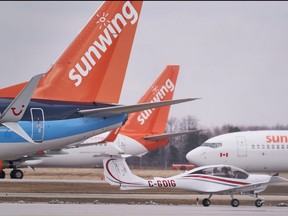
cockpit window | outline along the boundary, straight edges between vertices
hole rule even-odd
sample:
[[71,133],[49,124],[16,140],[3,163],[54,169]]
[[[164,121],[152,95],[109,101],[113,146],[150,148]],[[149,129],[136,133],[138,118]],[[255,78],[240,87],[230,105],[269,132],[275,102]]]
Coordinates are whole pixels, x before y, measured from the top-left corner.
[[218,148],[222,146],[222,143],[203,143],[201,146],[205,147]]
[[222,177],[231,178],[242,179],[246,179],[248,178],[248,174],[245,172],[239,169],[233,167],[227,166],[222,166],[218,167],[212,167],[206,168],[196,171],[190,174],[196,174],[209,175]]

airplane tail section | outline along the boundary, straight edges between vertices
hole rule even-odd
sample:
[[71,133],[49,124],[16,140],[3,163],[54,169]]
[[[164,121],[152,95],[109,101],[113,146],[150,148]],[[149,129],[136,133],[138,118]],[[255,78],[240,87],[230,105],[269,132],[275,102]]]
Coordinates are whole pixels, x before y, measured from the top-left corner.
[[103,159],[103,163],[104,171],[105,181],[111,185],[118,186],[120,186],[120,189],[124,190],[135,189],[143,189],[148,186],[147,185],[146,180],[137,176],[133,174],[127,164],[125,159],[121,157],[117,158],[107,158]]
[[[124,79],[137,26],[140,15],[142,5],[142,1],[105,1],[82,29],[75,39],[63,53],[41,80],[33,96],[34,99],[60,100],[64,101],[83,102],[91,102],[95,101],[109,103],[118,103],[121,92]],[[21,88],[24,84],[20,84],[15,86],[9,87],[0,92],[2,97],[12,94]]]
[[[125,124],[121,129],[121,134],[131,137],[141,143],[150,151],[163,146],[168,143],[168,139],[159,140],[157,143],[149,141],[143,139],[143,134],[148,135],[159,134],[163,134],[165,131],[169,113],[170,109],[170,106],[154,109],[149,109],[136,113],[130,114],[128,120]],[[165,100],[171,100],[173,97],[180,67],[177,65],[168,65],[148,90],[144,96],[140,99],[138,103],[149,102],[153,102]],[[136,136],[135,131],[139,132]]]

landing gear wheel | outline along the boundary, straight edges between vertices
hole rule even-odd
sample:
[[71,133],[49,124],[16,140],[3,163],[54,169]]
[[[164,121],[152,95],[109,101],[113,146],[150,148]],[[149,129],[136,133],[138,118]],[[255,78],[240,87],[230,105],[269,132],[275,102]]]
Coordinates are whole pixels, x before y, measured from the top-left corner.
[[22,171],[20,170],[12,170],[10,174],[10,177],[13,179],[22,179],[24,175]]
[[232,199],[231,202],[231,206],[234,207],[238,207],[240,203],[238,199]]
[[210,199],[206,198],[205,199],[204,198],[202,202],[203,206],[207,207],[210,206],[211,202]]
[[5,177],[5,172],[2,170],[0,173],[0,179],[4,179]]
[[257,207],[261,207],[263,204],[263,200],[261,199],[257,199],[255,202],[255,206]]

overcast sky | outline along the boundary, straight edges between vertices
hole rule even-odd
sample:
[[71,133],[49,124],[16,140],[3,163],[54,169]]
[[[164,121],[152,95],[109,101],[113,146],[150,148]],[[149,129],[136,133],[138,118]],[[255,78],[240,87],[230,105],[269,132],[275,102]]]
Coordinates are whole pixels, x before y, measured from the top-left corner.
[[[174,106],[169,115],[179,118],[191,115],[199,120],[199,125],[203,127],[223,126],[223,124],[244,125],[273,126],[277,124],[288,124],[288,2],[259,1],[231,2],[185,2],[174,1],[162,2],[144,2],[136,34],[120,100],[121,104],[135,104],[167,64],[180,64],[180,70],[174,98],[197,97],[203,98],[202,100]],[[74,2],[59,2],[55,1],[47,2],[4,2],[0,1],[0,59],[1,77],[0,88],[28,80],[34,75],[46,72],[72,41],[78,32],[100,5],[102,1]]]

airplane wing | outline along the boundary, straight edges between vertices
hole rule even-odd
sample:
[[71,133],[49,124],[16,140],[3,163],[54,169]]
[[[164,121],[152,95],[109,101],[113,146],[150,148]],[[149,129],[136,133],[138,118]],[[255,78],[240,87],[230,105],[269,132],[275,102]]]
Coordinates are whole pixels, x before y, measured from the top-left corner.
[[99,108],[95,109],[83,110],[78,111],[78,113],[82,114],[82,115],[98,117],[109,117],[121,114],[126,114],[140,111],[150,109],[166,106],[196,100],[201,98],[188,98],[186,99],[170,100],[166,101],[156,102],[144,103],[133,105],[122,105],[110,107]]
[[184,135],[197,132],[201,131],[200,129],[198,130],[191,130],[182,132],[168,133],[157,135],[145,136],[144,139],[147,140],[155,141],[163,139],[171,138],[172,137]]
[[271,176],[270,180],[268,181],[252,183],[247,185],[239,186],[238,187],[226,190],[217,191],[217,193],[226,192],[243,193],[251,192],[256,193],[258,193],[264,190],[265,190],[268,185],[288,184],[288,180],[284,178],[277,176]]
[[4,111],[2,115],[0,117],[0,123],[19,135],[20,136],[29,142],[34,143],[35,143],[30,137],[21,127],[17,122],[21,120],[25,112],[33,94],[33,93],[37,86],[43,74],[39,74],[39,75],[34,76],[25,87],[9,105]]

